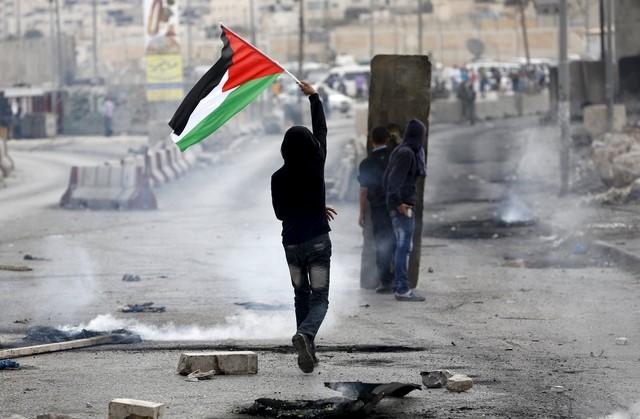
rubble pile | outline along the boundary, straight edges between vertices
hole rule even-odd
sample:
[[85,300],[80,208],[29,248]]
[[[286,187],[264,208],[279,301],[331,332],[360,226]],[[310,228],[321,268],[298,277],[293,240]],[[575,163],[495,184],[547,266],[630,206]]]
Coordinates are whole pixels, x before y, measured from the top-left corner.
[[640,199],[640,129],[634,128],[623,132],[607,133],[596,139],[592,144],[592,158],[596,169],[603,183],[611,189],[594,197],[595,201],[602,203],[619,204]]

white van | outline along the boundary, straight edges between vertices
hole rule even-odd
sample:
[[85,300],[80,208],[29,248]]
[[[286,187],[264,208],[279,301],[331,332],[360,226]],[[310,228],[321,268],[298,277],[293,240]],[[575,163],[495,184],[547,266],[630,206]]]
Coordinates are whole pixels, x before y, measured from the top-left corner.
[[364,92],[361,92],[362,97],[367,97],[370,77],[370,65],[353,65],[336,67],[332,68],[322,81],[322,83],[328,86],[332,89],[352,97],[358,96],[358,83],[362,83],[364,86]]

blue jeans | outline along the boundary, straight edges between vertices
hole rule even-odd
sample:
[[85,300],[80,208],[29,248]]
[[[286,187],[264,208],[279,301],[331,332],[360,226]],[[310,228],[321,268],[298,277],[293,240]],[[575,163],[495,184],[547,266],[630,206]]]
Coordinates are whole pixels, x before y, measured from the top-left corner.
[[328,234],[324,234],[308,241],[294,245],[284,245],[285,252],[295,296],[294,298],[297,328],[297,333],[305,334],[313,341],[323,321],[328,309],[328,305],[330,266],[330,260],[332,248],[331,242]]
[[415,228],[415,219],[407,217],[394,210],[390,212],[396,242],[395,259],[395,270],[394,274],[395,278],[395,292],[399,294],[403,294],[410,291],[408,275],[408,270],[409,258],[413,245],[413,236]]

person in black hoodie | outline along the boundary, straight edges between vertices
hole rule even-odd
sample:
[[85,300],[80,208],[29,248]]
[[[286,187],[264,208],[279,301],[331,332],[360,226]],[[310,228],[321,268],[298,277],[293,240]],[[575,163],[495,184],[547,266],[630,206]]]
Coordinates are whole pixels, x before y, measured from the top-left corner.
[[395,239],[392,224],[386,205],[386,195],[383,186],[383,176],[389,160],[390,153],[387,144],[390,139],[389,131],[384,127],[373,128],[371,135],[372,149],[370,155],[360,163],[358,179],[360,186],[360,206],[359,225],[364,227],[365,212],[368,206],[370,211],[376,251],[377,278],[379,285],[375,292],[383,294],[393,293],[393,278],[392,263],[395,246]]
[[384,175],[384,183],[387,207],[391,217],[396,243],[394,276],[395,280],[395,298],[399,301],[425,301],[425,298],[409,288],[408,273],[409,256],[412,249],[415,221],[413,211],[417,197],[416,183],[418,176],[426,176],[425,155],[423,145],[426,133],[426,127],[422,122],[416,119],[412,119],[407,126],[402,144],[395,148],[390,157],[388,165]]
[[272,202],[276,217],[283,222],[282,239],[293,287],[297,329],[292,342],[298,354],[298,365],[303,372],[311,373],[318,361],[315,352],[314,340],[327,312],[328,304],[331,247],[329,222],[336,214],[335,210],[325,205],[325,193],[324,168],[327,150],[326,138],[327,130],[323,106],[319,96],[313,87],[305,82],[300,82],[301,91],[309,97],[310,102],[313,133],[303,126],[294,126],[288,129],[284,137],[281,148],[284,165],[272,175],[271,182]]

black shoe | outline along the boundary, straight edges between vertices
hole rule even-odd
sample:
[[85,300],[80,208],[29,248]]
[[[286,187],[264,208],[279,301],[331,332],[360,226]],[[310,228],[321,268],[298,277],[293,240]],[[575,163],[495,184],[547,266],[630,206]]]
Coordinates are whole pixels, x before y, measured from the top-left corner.
[[393,286],[389,285],[382,285],[376,288],[376,293],[381,294],[392,294],[394,291]]
[[297,352],[298,356],[298,364],[300,369],[305,373],[309,373],[313,372],[314,368],[314,359],[312,347],[310,339],[305,335],[300,333],[296,333],[292,338],[293,345]]

